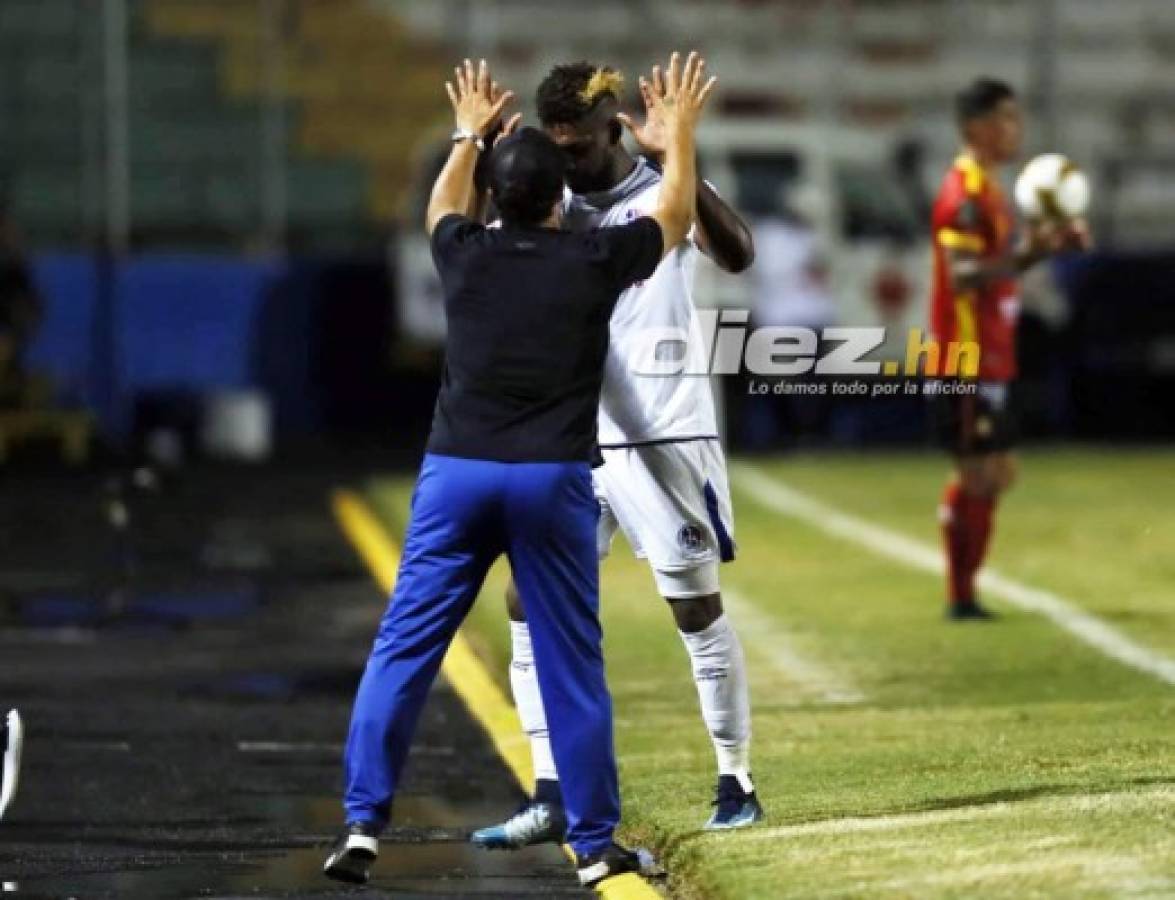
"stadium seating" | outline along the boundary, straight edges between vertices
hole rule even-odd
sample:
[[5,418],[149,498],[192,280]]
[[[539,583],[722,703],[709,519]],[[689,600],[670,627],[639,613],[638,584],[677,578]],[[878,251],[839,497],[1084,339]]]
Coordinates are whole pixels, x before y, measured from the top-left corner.
[[[290,165],[290,211],[295,223],[306,227],[347,216],[387,223],[399,211],[412,169],[421,133],[405,130],[403,122],[443,121],[444,109],[435,102],[443,65],[434,45],[414,39],[391,17],[354,0],[302,0],[288,3],[281,80],[294,112],[292,150],[317,165]],[[180,0],[147,0],[147,22],[156,33],[218,43],[220,84],[225,102],[255,106],[266,96],[272,75],[263,52],[264,30],[259,6],[251,0],[232,0],[222,5],[196,5]],[[355,202],[356,185],[366,180],[366,196]],[[333,173],[324,163],[339,162]]]
[[[654,48],[703,45],[723,79],[721,103],[734,116],[757,110],[799,118],[832,115],[842,126],[926,142],[933,171],[955,150],[948,101],[956,86],[982,72],[995,71],[1024,88],[1035,111],[1048,81],[1046,44],[1058,49],[1052,81],[1057,110],[1051,124],[1034,120],[1028,136],[1034,150],[1048,140],[1084,164],[1096,177],[1103,166],[1128,164],[1132,155],[1169,154],[1175,130],[1170,84],[1175,84],[1175,20],[1154,0],[1065,0],[1048,20],[1048,5],[1015,0],[859,0],[845,4],[790,0],[726,2],[683,0],[670,6],[614,0],[480,0],[475,4],[366,0],[131,0],[132,164],[162,178],[136,177],[132,209],[146,211],[153,226],[174,214],[173,225],[260,228],[263,113],[275,69],[265,63],[274,38],[265,12],[281,8],[281,82],[286,95],[291,229],[377,229],[404,212],[404,200],[426,145],[444,132],[448,117],[438,86],[455,57],[471,51],[494,58],[501,81],[520,87],[524,102],[553,59],[605,59],[632,73],[647,66]],[[76,0],[5,0],[0,5],[0,167],[33,238],[76,234],[84,182],[100,149],[100,34]],[[1123,179],[1123,194],[1109,202],[1123,234],[1175,231],[1175,214],[1159,211],[1145,173]],[[163,196],[174,181],[196,184],[171,199]],[[70,166],[74,185],[58,183]]]
[[[131,205],[135,234],[157,244],[161,235],[231,234],[246,242],[262,228],[265,106],[270,88],[265,56],[272,38],[258,0],[131,0],[129,76]],[[287,150],[286,208],[291,232],[312,238],[318,231],[367,233],[385,228],[400,210],[424,128],[403,129],[405,118],[422,125],[445,122],[445,109],[436,102],[442,68],[436,45],[413,38],[392,18],[358,0],[287,0],[282,27],[281,58]],[[0,123],[6,138],[0,145],[0,186],[33,245],[76,245],[87,241],[86,223],[97,223],[101,206],[102,111],[100,33],[74,0],[6,0],[0,7]]]
[[[1023,88],[1037,110],[1047,42],[1057,47],[1054,144],[1084,164],[1096,177],[1102,165],[1137,152],[1171,152],[1171,84],[1175,84],[1175,23],[1167,4],[1143,0],[1069,0],[1055,4],[1055,19],[1046,19],[1048,5],[1015,0],[859,0],[844,4],[783,0],[730,3],[684,0],[667,8],[652,4],[582,4],[567,0],[491,0],[478,4],[467,31],[453,36],[454,47],[476,34],[479,51],[502,61],[498,73],[510,84],[534,85],[554,57],[606,60],[631,72],[647,67],[651,48],[639,35],[656,34],[657,48],[703,46],[723,80],[722,102],[730,109],[786,111],[791,116],[818,116],[831,109],[839,122],[898,137],[918,136],[927,143],[932,171],[938,169],[954,153],[956,140],[949,123],[951,94],[957,86],[982,73],[996,73]],[[442,4],[402,4],[394,0],[373,0],[421,34],[443,42],[453,29]],[[1112,201],[1123,235],[1153,234],[1155,205],[1140,188]],[[1048,129],[1038,122],[1029,131],[1030,148],[1043,150]],[[547,29],[563,37],[537,44],[525,36]],[[1166,234],[1175,232],[1175,214],[1167,212]],[[1158,101],[1138,107],[1147,96]]]

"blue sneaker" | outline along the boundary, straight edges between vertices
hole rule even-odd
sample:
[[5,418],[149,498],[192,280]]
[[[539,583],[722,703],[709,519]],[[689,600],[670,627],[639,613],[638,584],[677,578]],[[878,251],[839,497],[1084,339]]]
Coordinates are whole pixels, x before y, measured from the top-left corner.
[[704,830],[723,830],[747,827],[762,820],[765,814],[748,779],[746,785],[752,789],[746,790],[738,777],[730,775],[720,775],[714,802],[715,810],[704,826]]
[[562,843],[566,833],[567,823],[562,804],[529,799],[511,816],[503,823],[476,830],[470,836],[470,842],[484,849],[514,850],[527,846],[546,843]]

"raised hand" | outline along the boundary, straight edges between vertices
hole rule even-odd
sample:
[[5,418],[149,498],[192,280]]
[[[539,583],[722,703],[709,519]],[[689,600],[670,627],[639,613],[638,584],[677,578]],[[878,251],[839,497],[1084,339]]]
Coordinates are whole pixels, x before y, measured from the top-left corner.
[[716,83],[716,77],[703,82],[705,62],[694,52],[690,53],[683,70],[679,53],[674,52],[663,77],[660,67],[654,67],[651,82],[646,90],[642,87],[649,121],[656,124],[656,134],[663,135],[664,161],[658,205],[652,216],[660,225],[663,241],[663,253],[669,253],[686,237],[694,217],[695,199],[697,195],[695,129],[703,108]]
[[516,113],[505,122],[500,131],[493,140],[495,147],[499,141],[515,133],[522,120],[522,113]]
[[643,123],[639,123],[630,115],[622,112],[617,114],[617,118],[628,130],[636,142],[641,152],[659,160],[663,158],[666,149],[667,139],[664,123],[660,115],[651,80],[643,76],[637,81],[644,106],[645,116]]
[[717,82],[716,76],[704,81],[706,63],[695,50],[688,56],[682,69],[679,52],[673,52],[664,76],[660,66],[654,66],[652,73],[652,80],[647,89],[642,85],[642,95],[645,99],[647,118],[655,123],[663,142],[667,142],[671,133],[677,129],[694,130],[704,107]]
[[458,129],[470,131],[483,138],[498,125],[504,107],[515,98],[513,91],[504,91],[492,80],[486,60],[481,60],[476,70],[470,60],[466,59],[463,65],[454,68],[456,85],[446,81],[446,89],[454,111],[455,122]]
[[1064,249],[1086,252],[1094,248],[1094,244],[1092,233],[1088,223],[1084,218],[1078,218],[1068,222],[1063,232],[1064,240]]

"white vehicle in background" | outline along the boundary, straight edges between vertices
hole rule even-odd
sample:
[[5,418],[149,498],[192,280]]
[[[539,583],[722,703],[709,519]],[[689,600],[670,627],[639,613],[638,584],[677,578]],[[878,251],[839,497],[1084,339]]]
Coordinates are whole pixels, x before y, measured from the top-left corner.
[[[925,214],[902,186],[892,164],[894,141],[862,130],[729,119],[703,123],[697,139],[703,175],[744,214],[753,227],[758,213],[782,209],[785,202],[804,218],[826,263],[827,289],[834,305],[833,325],[888,326],[886,343],[872,354],[879,359],[904,359],[908,329],[926,326],[931,262]],[[442,297],[427,241],[416,227],[406,227],[393,244],[393,264],[397,274],[399,326],[406,338],[421,345],[439,346],[445,337]],[[698,267],[697,299],[700,306],[754,308],[753,279],[725,274],[711,264]]]
[[[899,177],[894,162],[894,140],[858,129],[730,120],[704,121],[697,137],[702,173],[725,197],[730,198],[751,223],[772,207],[781,212],[785,205],[800,215],[813,232],[824,259],[828,290],[834,306],[835,325],[888,326],[886,344],[872,355],[881,359],[904,359],[908,329],[925,326],[929,299],[930,259],[928,213]],[[703,306],[754,308],[750,279],[725,274],[713,266],[700,266],[697,301]]]

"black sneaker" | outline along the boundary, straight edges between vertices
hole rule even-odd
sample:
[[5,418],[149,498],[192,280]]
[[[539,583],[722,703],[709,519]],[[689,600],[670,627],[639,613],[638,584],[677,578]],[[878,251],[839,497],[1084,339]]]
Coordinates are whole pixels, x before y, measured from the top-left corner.
[[715,808],[711,816],[704,826],[704,830],[726,830],[746,827],[763,820],[764,812],[753,789],[749,791],[745,790],[738,777],[731,775],[720,775],[713,804]]
[[353,884],[366,884],[369,878],[369,869],[378,855],[379,843],[379,829],[370,823],[356,822],[348,825],[336,842],[323,867],[324,874],[329,878]]
[[584,887],[592,887],[605,879],[628,873],[643,875],[647,877],[661,877],[666,873],[656,862],[651,853],[642,848],[635,851],[629,850],[613,842],[611,845],[598,853],[585,857],[577,855],[576,862],[579,881]]
[[17,710],[11,710],[0,724],[0,752],[4,753],[0,766],[0,820],[16,794],[19,780],[21,757],[23,745],[23,723]]
[[968,601],[948,604],[946,613],[946,617],[950,620],[960,621],[965,620],[994,620],[999,616],[980,604],[976,601]]

